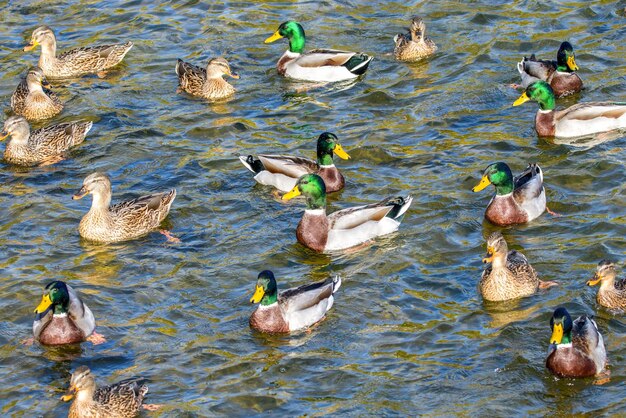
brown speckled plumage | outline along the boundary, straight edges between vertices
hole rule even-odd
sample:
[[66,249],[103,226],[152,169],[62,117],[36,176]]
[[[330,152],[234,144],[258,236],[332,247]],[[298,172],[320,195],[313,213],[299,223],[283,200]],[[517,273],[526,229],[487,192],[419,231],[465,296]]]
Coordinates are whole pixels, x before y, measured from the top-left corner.
[[92,127],[92,122],[80,122],[64,123],[48,126],[31,132],[29,125],[25,118],[21,116],[14,116],[5,121],[4,131],[12,136],[7,141],[4,153],[5,160],[13,164],[31,166],[59,156],[70,148],[83,142],[86,135]]
[[69,410],[68,418],[129,418],[136,417],[141,409],[144,397],[148,391],[148,387],[141,383],[141,378],[128,379],[109,386],[97,388],[94,377],[86,366],[80,366],[73,372],[70,383],[70,392],[75,394],[75,398]]
[[35,67],[30,69],[26,77],[18,85],[11,98],[11,106],[15,114],[23,116],[27,119],[33,121],[38,121],[54,117],[62,111],[63,105],[59,98],[50,90],[42,86],[47,84],[41,68]]
[[426,28],[423,20],[419,17],[414,17],[408,34],[397,34],[394,39],[395,44],[394,53],[396,59],[404,61],[413,61],[418,60],[433,54],[437,49],[437,47],[433,41],[426,37]]
[[483,260],[492,264],[483,271],[479,285],[479,290],[484,299],[490,301],[503,301],[531,295],[537,291],[540,283],[534,268],[530,265],[524,255],[516,251],[508,251],[507,243],[499,232],[495,232],[490,235],[487,242],[488,248],[488,257]]
[[176,72],[179,78],[179,84],[182,90],[192,95],[202,97],[209,100],[217,100],[225,98],[235,93],[235,89],[230,84],[224,80],[223,76],[227,75],[238,79],[238,75],[232,73],[228,62],[223,58],[214,58],[209,61],[206,69],[185,62],[179,59],[176,66]]
[[598,284],[600,285],[596,298],[599,305],[612,309],[616,309],[626,311],[626,279],[617,280],[617,275],[614,264],[607,260],[603,260],[598,265],[596,273],[593,278],[586,283],[591,286]]
[[116,44],[87,47],[73,49],[56,56],[56,39],[52,29],[46,26],[42,26],[34,30],[31,36],[31,42],[24,50],[29,50],[40,44],[42,49],[39,61],[39,66],[47,77],[52,78],[64,78],[75,77],[91,73],[100,73],[120,63],[124,57],[133,46],[133,42],[127,42],[124,44]]
[[107,175],[102,173],[93,173],[84,180],[83,186],[74,198],[79,198],[91,192],[94,198],[89,212],[80,220],[79,231],[81,236],[92,241],[103,242],[115,242],[127,240],[139,237],[157,228],[168,214],[176,195],[176,190],[144,196],[110,206],[111,196],[111,184]]

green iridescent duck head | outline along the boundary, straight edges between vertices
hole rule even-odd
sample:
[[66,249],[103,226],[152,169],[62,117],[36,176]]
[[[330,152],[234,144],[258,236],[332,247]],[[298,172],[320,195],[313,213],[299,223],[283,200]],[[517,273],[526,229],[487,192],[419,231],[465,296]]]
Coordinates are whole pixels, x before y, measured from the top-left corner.
[[513,106],[518,106],[530,100],[536,101],[539,105],[541,110],[555,110],[555,95],[553,90],[549,84],[544,81],[535,81],[528,86],[525,91],[513,104]]
[[496,190],[496,195],[505,195],[513,192],[514,186],[512,173],[508,165],[503,162],[498,162],[489,165],[484,171],[481,181],[476,186],[472,188],[472,192],[479,192],[491,184],[493,184]]
[[333,153],[345,160],[350,158],[349,154],[345,152],[339,143],[336,135],[329,132],[324,132],[319,137],[317,143],[317,161],[319,165],[333,165]]
[[305,196],[307,203],[307,209],[323,209],[326,205],[326,187],[322,178],[316,174],[306,174],[299,178],[294,188],[282,197],[283,200],[289,200],[297,196],[301,195]]
[[53,309],[53,314],[60,314],[67,313],[69,308],[70,300],[69,292],[66,284],[62,281],[53,281],[46,286],[40,304],[36,307],[34,312],[37,314],[37,318],[42,317],[49,309]]
[[275,33],[264,41],[265,44],[271,43],[282,38],[287,38],[289,41],[289,51],[293,53],[301,53],[304,51],[305,43],[305,33],[303,27],[298,22],[292,21],[286,21],[281,24]]
[[266,270],[259,273],[255,290],[255,292],[249,301],[252,303],[260,303],[265,306],[270,305],[277,302],[277,284],[274,276],[272,272],[268,270]]
[[571,72],[579,70],[575,60],[575,56],[572,45],[566,41],[561,44],[561,45],[557,53],[557,70],[563,72]]
[[573,326],[573,323],[570,315],[564,307],[559,307],[554,312],[550,322],[552,333],[550,340],[551,345],[565,344],[570,343],[572,339],[571,335]]

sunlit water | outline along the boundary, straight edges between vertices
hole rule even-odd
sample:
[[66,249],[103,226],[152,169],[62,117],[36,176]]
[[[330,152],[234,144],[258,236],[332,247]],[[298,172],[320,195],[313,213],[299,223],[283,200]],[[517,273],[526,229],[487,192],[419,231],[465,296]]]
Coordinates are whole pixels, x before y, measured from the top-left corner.
[[[519,94],[507,85],[518,81],[515,65],[525,53],[553,59],[562,40],[573,43],[586,90],[557,104],[565,107],[581,101],[626,100],[625,1],[495,2],[196,2],[106,1],[1,3],[0,56],[0,93],[8,116],[10,95],[29,65],[36,63],[39,54],[21,52],[33,29],[44,23],[55,29],[60,49],[129,39],[136,43],[123,64],[105,78],[87,77],[54,85],[67,105],[55,122],[81,118],[95,121],[87,140],[63,162],[45,168],[23,169],[0,165],[0,359],[0,416],[64,416],[69,409],[59,399],[77,365],[88,364],[102,384],[141,374],[150,380],[149,402],[165,405],[151,416],[247,416],[270,411],[278,415],[455,415],[488,416],[589,413],[593,416],[623,414],[626,332],[623,316],[597,307],[594,290],[584,286],[600,259],[626,260],[624,135],[601,143],[568,145],[537,139],[532,123],[537,105],[510,106]],[[353,159],[337,163],[348,181],[344,191],[330,196],[330,210],[383,199],[387,195],[412,193],[414,202],[398,232],[356,252],[330,256],[313,254],[296,242],[294,232],[304,205],[278,203],[269,189],[256,184],[236,156],[265,152],[313,156],[317,135],[326,130],[336,133]],[[477,293],[485,236],[496,229],[482,220],[492,189],[474,195],[471,191],[485,165],[502,159],[518,172],[530,162],[538,162],[544,170],[549,207],[563,216],[544,215],[530,224],[503,231],[511,247],[524,252],[544,279],[559,281],[561,286],[514,303],[487,307]],[[111,174],[115,201],[174,187],[179,191],[166,225],[183,243],[170,245],[159,233],[119,245],[97,246],[79,239],[77,226],[91,199],[70,200],[86,176],[97,169]],[[310,332],[286,337],[268,337],[249,330],[250,299],[259,270],[273,269],[283,289],[340,274],[345,279],[329,317]],[[329,47],[363,51],[376,56],[367,74],[355,84],[321,87],[306,91],[276,75],[275,64],[287,43],[262,44],[280,22],[292,18],[303,22],[309,47]],[[562,303],[574,314],[595,314],[608,348],[611,382],[595,387],[592,380],[557,380],[544,369],[551,311]],[[75,286],[96,315],[99,330],[109,342],[73,352],[21,345],[31,334],[33,312],[45,283],[60,278]],[[238,92],[232,101],[214,105],[176,93],[175,63],[178,57],[201,65],[217,54],[225,56],[242,79],[232,81]],[[430,61],[409,65],[392,60],[392,35],[404,30],[413,14],[421,15],[440,50]]]

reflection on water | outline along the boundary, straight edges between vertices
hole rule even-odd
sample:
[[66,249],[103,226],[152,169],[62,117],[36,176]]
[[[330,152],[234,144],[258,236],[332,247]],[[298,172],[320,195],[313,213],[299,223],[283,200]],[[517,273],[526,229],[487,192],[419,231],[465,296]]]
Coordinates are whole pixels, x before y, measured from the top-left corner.
[[[368,415],[619,415],[622,411],[626,330],[622,315],[596,307],[594,291],[584,285],[600,259],[625,260],[624,133],[571,142],[537,139],[533,125],[536,108],[510,106],[520,94],[507,86],[519,81],[515,65],[524,56],[553,57],[563,39],[572,42],[586,90],[556,103],[560,109],[581,102],[626,100],[626,76],[623,5],[619,2],[428,2],[418,5],[379,2],[333,3],[213,2],[160,3],[97,1],[9,3],[0,10],[5,23],[0,31],[1,92],[8,117],[10,97],[20,77],[39,55],[21,51],[33,29],[44,22],[56,31],[60,49],[126,40],[136,43],[122,65],[101,79],[94,76],[54,83],[66,106],[55,122],[83,119],[95,122],[85,142],[71,151],[65,161],[43,168],[0,167],[0,348],[2,367],[0,416],[66,416],[69,406],[57,399],[68,386],[71,370],[86,363],[102,385],[139,374],[149,378],[149,402],[166,405],[150,416],[246,416],[270,411],[283,416]],[[316,137],[325,130],[336,133],[352,158],[338,163],[347,180],[346,189],[329,197],[329,211],[378,201],[386,196],[412,194],[415,199],[398,232],[345,254],[317,255],[296,242],[295,229],[303,210],[303,200],[287,204],[277,201],[269,188],[256,184],[236,156],[268,152],[314,157]],[[531,224],[506,229],[510,247],[525,253],[543,280],[557,280],[560,285],[522,300],[495,306],[482,302],[477,290],[485,248],[484,238],[497,229],[482,219],[489,197],[470,192],[484,168],[497,160],[519,168],[536,161],[544,171],[548,205],[562,217],[543,215]],[[175,187],[179,193],[165,226],[183,242],[172,245],[156,232],[131,242],[101,246],[80,239],[76,228],[89,205],[70,199],[87,175],[100,169],[113,177],[114,202]],[[309,331],[289,336],[267,336],[249,330],[248,319],[255,307],[249,301],[259,270],[274,270],[281,290],[340,274],[344,282],[325,321]],[[312,46],[363,51],[375,57],[366,75],[346,84],[310,85],[282,79],[274,67],[283,50],[262,43],[282,20],[301,19]],[[561,303],[574,315],[594,314],[606,340],[612,380],[599,388],[590,380],[555,379],[544,369],[551,313]],[[53,349],[20,344],[31,335],[32,312],[46,283],[58,278],[70,282],[93,311],[105,344]],[[224,55],[241,76],[232,99],[212,104],[177,93],[176,58],[186,58],[198,63]],[[397,63],[391,55],[394,37],[418,9],[439,49],[431,59],[413,64]]]

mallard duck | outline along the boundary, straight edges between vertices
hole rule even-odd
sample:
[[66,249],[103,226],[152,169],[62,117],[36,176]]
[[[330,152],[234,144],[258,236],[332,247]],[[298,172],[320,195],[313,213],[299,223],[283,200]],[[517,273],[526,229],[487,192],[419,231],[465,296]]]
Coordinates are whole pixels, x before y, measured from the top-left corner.
[[479,290],[484,299],[488,301],[503,301],[532,295],[540,288],[546,288],[556,285],[556,282],[544,282],[540,281],[534,269],[523,254],[514,250],[508,251],[508,244],[500,232],[494,232],[487,238],[487,256],[481,261],[491,264],[483,271],[479,285]]
[[326,186],[326,193],[335,192],[343,189],[345,182],[344,177],[335,166],[333,160],[333,153],[343,159],[351,158],[343,149],[339,143],[336,134],[325,132],[319,136],[317,143],[317,162],[307,158],[281,155],[270,155],[262,154],[257,157],[250,155],[246,157],[240,156],[241,162],[255,175],[254,179],[260,184],[272,186],[284,192],[292,190],[300,176],[309,173],[316,173],[323,179]]
[[39,64],[45,75],[50,78],[66,78],[79,76],[92,73],[101,73],[121,62],[124,57],[133,46],[132,41],[121,44],[103,45],[91,47],[85,47],[73,49],[56,56],[56,39],[52,29],[47,26],[41,26],[33,31],[30,43],[24,47],[24,51],[30,51],[40,44],[42,49]]
[[223,76],[226,75],[239,80],[239,75],[231,71],[228,61],[220,57],[211,59],[208,63],[206,69],[185,62],[179,59],[176,66],[176,72],[179,78],[179,84],[181,89],[190,94],[195,96],[199,96],[209,100],[217,100],[225,98],[235,93],[235,89],[230,84],[224,80]]
[[626,279],[618,280],[616,282],[616,272],[614,264],[608,260],[603,260],[598,264],[596,273],[591,280],[587,281],[587,286],[593,286],[600,283],[600,287],[597,294],[597,302],[601,305],[613,309],[626,310]]
[[305,35],[303,27],[295,21],[286,21],[279,26],[278,30],[264,41],[267,44],[285,37],[289,40],[289,48],[278,61],[277,66],[279,74],[289,78],[307,81],[324,82],[333,82],[353,79],[365,73],[373,57],[361,53],[324,49],[318,49],[304,52],[305,42]]
[[577,104],[560,111],[555,111],[555,96],[551,87],[545,81],[536,81],[529,85],[524,93],[512,105],[517,106],[531,100],[538,102],[540,109],[536,114],[535,127],[538,135],[544,137],[553,137],[568,138],[585,136],[615,130],[626,128],[626,104],[615,102],[593,102]]
[[542,80],[548,83],[553,90],[557,98],[566,96],[581,91],[583,86],[582,80],[574,71],[578,70],[572,45],[568,42],[563,42],[560,47],[557,54],[557,61],[537,60],[534,54],[529,58],[524,57],[517,65],[522,81],[521,87],[526,88],[535,81]]
[[433,41],[426,37],[426,28],[423,20],[419,17],[415,16],[412,20],[411,26],[408,34],[397,34],[394,38],[395,47],[394,52],[396,59],[403,61],[415,61],[433,54],[437,49],[437,47]]
[[33,67],[29,71],[25,79],[20,82],[17,87],[11,98],[11,106],[13,110],[17,115],[21,115],[30,120],[36,121],[50,118],[55,116],[61,112],[63,108],[63,104],[59,98],[52,91],[48,89],[50,86],[45,78],[42,70],[38,67]]
[[111,198],[111,183],[109,177],[105,174],[98,171],[86,177],[80,190],[73,196],[73,200],[80,199],[90,193],[93,195],[92,205],[89,211],[80,221],[79,230],[81,236],[92,241],[103,242],[115,242],[133,239],[146,234],[158,227],[168,214],[177,191],[173,189],[168,192],[153,194],[122,202],[110,206]]
[[45,345],[75,344],[86,341],[94,332],[96,326],[94,317],[88,306],[82,301],[73,288],[62,281],[53,281],[47,285],[41,301],[35,310],[36,315],[33,325],[33,332],[35,340]]
[[530,164],[524,172],[514,178],[508,165],[502,162],[498,162],[490,165],[485,169],[481,180],[471,191],[476,192],[481,191],[489,185],[494,184],[496,193],[489,203],[485,212],[485,218],[493,224],[504,226],[528,222],[540,216],[546,209],[546,198],[543,183],[543,174],[541,168],[536,164]]
[[396,231],[401,223],[401,217],[411,205],[412,199],[411,195],[404,197],[389,197],[377,203],[340,210],[326,216],[326,190],[323,179],[318,174],[306,174],[299,179],[293,189],[281,197],[284,201],[300,195],[306,196],[306,210],[296,230],[297,239],[300,243],[317,252],[326,252],[345,249],[364,243],[376,237],[388,234]]
[[560,307],[555,310],[550,322],[552,333],[546,366],[553,374],[563,377],[588,377],[597,375],[603,371],[607,363],[607,357],[602,336],[599,332],[595,321],[584,314],[573,321],[565,308]]
[[134,378],[124,380],[109,386],[97,388],[95,380],[89,368],[83,365],[78,367],[71,376],[69,391],[60,398],[64,401],[74,400],[70,408],[68,418],[127,418],[136,417],[141,409],[155,410],[158,405],[143,405],[144,398],[148,391],[148,387],[140,382],[144,379]]
[[53,160],[72,147],[83,142],[86,135],[92,127],[92,122],[76,122],[51,125],[31,132],[27,120],[21,116],[12,116],[5,121],[3,133],[0,137],[0,141],[10,136],[4,152],[4,159],[11,163],[21,165],[33,165]]
[[334,295],[342,284],[339,276],[311,284],[289,289],[278,293],[276,281],[273,272],[266,270],[259,273],[254,295],[250,298],[250,303],[261,303],[249,318],[250,327],[262,332],[275,333],[284,333],[299,330],[310,326],[322,320],[333,305]]

